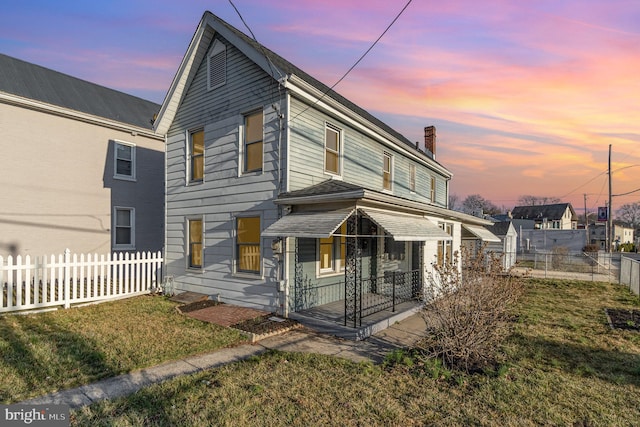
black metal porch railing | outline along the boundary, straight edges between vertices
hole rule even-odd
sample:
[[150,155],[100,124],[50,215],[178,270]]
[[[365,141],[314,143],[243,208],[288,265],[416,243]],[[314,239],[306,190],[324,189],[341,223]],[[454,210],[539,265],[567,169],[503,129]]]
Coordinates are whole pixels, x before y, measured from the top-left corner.
[[351,320],[353,323],[353,327],[361,326],[361,318],[389,309],[394,313],[398,304],[414,300],[420,300],[422,293],[422,286],[420,270],[414,270],[406,272],[395,271],[385,272],[383,276],[362,279],[359,283],[356,298],[348,299],[345,291],[345,327]]

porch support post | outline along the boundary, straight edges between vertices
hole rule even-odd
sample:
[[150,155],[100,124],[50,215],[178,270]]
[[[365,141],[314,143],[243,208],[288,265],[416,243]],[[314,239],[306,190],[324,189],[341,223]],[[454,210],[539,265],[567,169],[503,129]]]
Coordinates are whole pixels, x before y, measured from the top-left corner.
[[299,261],[299,239],[295,237],[294,268],[294,302],[295,306],[293,310],[298,311],[302,309],[304,305],[303,278],[302,264]]
[[355,328],[361,320],[360,300],[361,296],[359,291],[358,282],[359,269],[358,267],[359,253],[357,237],[358,225],[357,211],[347,219],[347,232],[346,245],[345,268],[345,327],[350,319],[353,321],[353,327]]

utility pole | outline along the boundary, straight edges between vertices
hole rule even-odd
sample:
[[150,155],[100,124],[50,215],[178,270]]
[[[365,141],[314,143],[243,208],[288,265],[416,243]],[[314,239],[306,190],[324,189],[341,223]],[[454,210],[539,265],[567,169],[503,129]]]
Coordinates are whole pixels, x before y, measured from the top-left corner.
[[587,195],[588,194],[584,193],[584,211],[585,231],[586,238],[585,241],[585,246],[589,245],[590,243],[589,237],[589,233],[587,209]]
[[608,227],[607,236],[608,243],[607,252],[611,254],[611,248],[613,244],[613,239],[612,214],[612,179],[611,160],[612,146],[610,143],[609,145],[608,166],[609,188],[608,207],[607,211],[608,215],[607,222]]

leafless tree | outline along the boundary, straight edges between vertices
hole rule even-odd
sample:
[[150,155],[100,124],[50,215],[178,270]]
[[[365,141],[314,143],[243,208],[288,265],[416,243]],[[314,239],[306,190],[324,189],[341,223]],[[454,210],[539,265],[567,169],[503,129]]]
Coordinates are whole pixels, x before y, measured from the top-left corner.
[[624,204],[616,211],[617,215],[617,219],[621,220],[636,230],[640,225],[640,202],[634,202],[632,203]]
[[523,195],[518,198],[518,204],[521,206],[527,206],[544,205],[560,203],[562,202],[557,197],[543,196]]

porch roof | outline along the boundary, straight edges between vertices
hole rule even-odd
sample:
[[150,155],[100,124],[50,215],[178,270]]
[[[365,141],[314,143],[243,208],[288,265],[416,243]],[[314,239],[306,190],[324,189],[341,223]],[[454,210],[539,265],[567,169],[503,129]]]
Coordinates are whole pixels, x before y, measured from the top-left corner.
[[[336,210],[323,210],[295,212],[281,218],[263,231],[262,235],[266,237],[275,237],[282,236],[308,238],[326,238],[334,235],[344,221],[354,212],[356,208],[345,208]],[[413,215],[405,215],[394,212],[367,208],[357,208],[358,211],[366,216],[390,235],[397,241],[421,241],[452,240],[451,236],[424,217]]]
[[366,216],[386,231],[397,241],[423,241],[452,240],[452,237],[442,229],[432,223],[424,217],[404,215],[393,212],[389,212],[366,208],[367,209],[359,208]]
[[330,237],[351,214],[355,210],[352,208],[346,208],[344,209],[303,212],[292,213],[281,218],[264,230],[261,235],[268,237],[277,237],[282,236],[312,238],[325,238]]
[[485,242],[501,242],[500,238],[484,227],[480,226],[466,224],[462,224],[462,227],[471,233],[471,234]]

